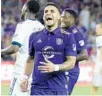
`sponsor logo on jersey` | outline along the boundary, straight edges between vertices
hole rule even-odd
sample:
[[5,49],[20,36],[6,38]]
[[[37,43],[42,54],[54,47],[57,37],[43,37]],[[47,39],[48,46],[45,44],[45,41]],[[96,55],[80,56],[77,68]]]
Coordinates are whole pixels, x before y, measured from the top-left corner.
[[46,46],[45,48],[44,46],[43,52],[44,50],[45,54],[43,54],[43,56],[49,59],[54,57],[54,48],[51,46]]
[[42,50],[38,52],[38,54],[42,54],[43,56],[44,57],[48,59],[54,58],[56,54],[57,55],[62,55],[62,53],[60,52],[56,52],[54,48],[51,46],[44,46],[46,47],[42,48]]

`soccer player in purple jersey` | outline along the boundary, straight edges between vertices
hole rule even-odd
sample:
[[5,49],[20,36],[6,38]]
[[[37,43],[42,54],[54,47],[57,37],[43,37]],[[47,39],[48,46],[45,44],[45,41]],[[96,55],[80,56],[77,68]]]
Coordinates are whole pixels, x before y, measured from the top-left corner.
[[70,96],[73,90],[74,86],[76,83],[78,79],[80,71],[79,68],[79,62],[83,60],[87,60],[88,57],[86,49],[85,41],[83,36],[81,32],[80,34],[80,32],[77,28],[75,24],[76,22],[77,15],[75,11],[69,8],[65,9],[62,13],[61,18],[61,24],[62,30],[67,31],[69,33],[73,33],[74,37],[76,41],[76,46],[77,52],[76,63],[74,68],[70,70],[69,69],[67,73],[66,71],[66,74],[68,78],[68,88],[69,94]]
[[[58,27],[59,23],[60,15],[60,11],[56,4],[52,3],[48,3],[45,8],[44,11],[44,15],[43,17],[45,25],[45,29],[39,32],[40,33],[35,33],[30,36],[29,43],[29,57],[27,61],[25,72],[20,85],[21,86],[21,90],[24,92],[27,90],[28,82],[29,77],[32,72],[32,77],[31,91],[30,95],[67,95],[67,90],[65,86],[65,85],[67,81],[66,77],[65,72],[66,71],[73,68],[75,64],[76,58],[76,46],[74,38],[72,34],[70,33],[60,31],[62,30]],[[34,62],[34,66],[33,64]],[[33,68],[33,72],[32,70]]]

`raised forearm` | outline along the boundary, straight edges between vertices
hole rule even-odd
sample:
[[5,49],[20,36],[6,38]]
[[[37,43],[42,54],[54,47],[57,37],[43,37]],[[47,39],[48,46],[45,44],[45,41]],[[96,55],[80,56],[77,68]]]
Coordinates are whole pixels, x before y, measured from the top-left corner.
[[68,71],[70,69],[74,68],[75,63],[76,61],[76,57],[74,56],[68,56],[66,62],[65,62],[62,64],[55,64],[51,62],[51,61],[46,58],[44,58],[46,62],[40,62],[40,64],[45,64],[42,66],[43,65],[39,66],[38,65],[38,70],[40,70],[42,72],[47,73],[57,71]]
[[1,55],[9,55],[15,53],[19,50],[19,46],[15,45],[12,45],[6,48],[1,50]]
[[76,59],[76,57],[72,56],[71,56],[67,58],[67,61],[62,64],[59,65],[59,70],[64,71],[66,71],[70,69],[73,69],[75,65]]

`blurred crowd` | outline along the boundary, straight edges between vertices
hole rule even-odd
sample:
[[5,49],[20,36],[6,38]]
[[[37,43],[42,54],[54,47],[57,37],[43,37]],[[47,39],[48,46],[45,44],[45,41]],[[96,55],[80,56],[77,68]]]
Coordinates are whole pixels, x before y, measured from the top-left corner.
[[[87,37],[87,47],[89,55],[89,56],[93,54],[93,50],[95,47],[95,27],[97,23],[100,23],[100,17],[99,19],[100,15],[102,18],[102,0],[36,0],[40,3],[41,7],[41,11],[39,15],[38,14],[38,18],[43,24],[43,20],[42,18],[43,14],[43,10],[46,4],[46,3],[51,1],[54,2],[60,6],[61,10],[64,10],[65,8],[69,8],[69,7],[73,9],[77,12],[78,16],[77,24],[78,28],[82,31],[85,37],[86,39]],[[27,0],[2,0],[1,3],[1,29],[2,27],[1,32],[1,47],[2,49],[10,45],[12,38],[13,34],[14,34],[17,23],[20,21],[20,17],[22,6],[26,1]],[[11,55],[13,56],[7,56],[3,57],[3,60],[15,60],[15,55]],[[94,53],[95,55],[95,52]]]

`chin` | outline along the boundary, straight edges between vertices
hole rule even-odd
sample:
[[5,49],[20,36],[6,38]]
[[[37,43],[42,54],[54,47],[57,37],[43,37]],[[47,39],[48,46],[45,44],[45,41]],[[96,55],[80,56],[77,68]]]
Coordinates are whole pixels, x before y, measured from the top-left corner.
[[67,26],[65,25],[61,25],[62,28],[65,28]]
[[52,27],[54,25],[47,25],[47,27]]
[[53,26],[53,24],[46,23],[48,24],[45,24],[49,27]]

